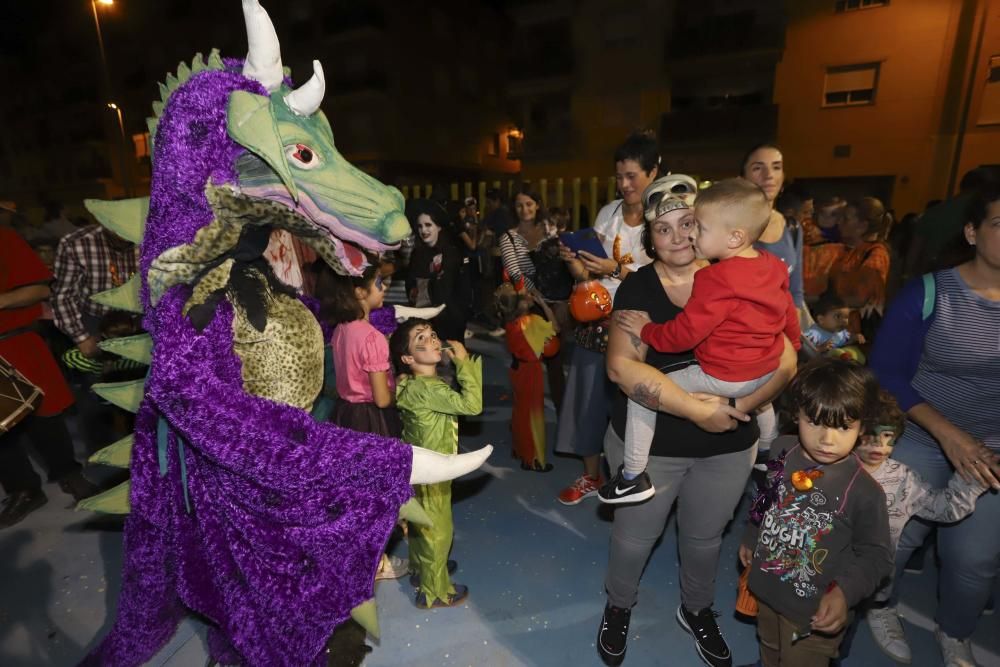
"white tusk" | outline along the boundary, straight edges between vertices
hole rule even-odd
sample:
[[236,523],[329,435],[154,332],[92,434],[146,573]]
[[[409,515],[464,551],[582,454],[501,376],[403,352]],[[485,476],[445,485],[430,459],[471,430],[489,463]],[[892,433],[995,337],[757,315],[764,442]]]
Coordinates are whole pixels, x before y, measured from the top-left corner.
[[319,109],[325,94],[325,79],[322,67],[318,60],[313,61],[314,74],[308,81],[285,96],[285,101],[288,107],[296,114],[302,116],[311,116]]
[[243,0],[243,8],[246,24],[249,48],[242,75],[260,82],[269,92],[274,92],[281,86],[283,75],[279,41],[272,23],[267,13],[257,0]]

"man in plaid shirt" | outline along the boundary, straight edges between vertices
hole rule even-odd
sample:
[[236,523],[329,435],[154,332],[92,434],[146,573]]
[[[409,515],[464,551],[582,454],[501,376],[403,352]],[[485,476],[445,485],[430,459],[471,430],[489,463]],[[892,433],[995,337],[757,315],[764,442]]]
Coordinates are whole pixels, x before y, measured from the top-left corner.
[[[101,354],[97,344],[101,338],[102,318],[113,309],[91,301],[92,295],[123,285],[137,271],[138,249],[136,245],[97,225],[91,225],[65,236],[59,243],[54,266],[55,282],[52,287],[51,303],[56,327],[69,337],[84,357],[95,359]],[[89,454],[113,441],[126,426],[124,416],[117,408],[102,403],[90,389],[97,376],[80,372],[68,367],[70,378],[76,397],[80,431]],[[139,323],[136,317],[136,330]]]
[[101,318],[111,309],[91,301],[91,296],[124,284],[137,270],[138,247],[96,224],[69,234],[60,241],[57,251],[54,270],[56,281],[53,286],[51,302],[56,326],[71,339],[86,357],[97,357]]

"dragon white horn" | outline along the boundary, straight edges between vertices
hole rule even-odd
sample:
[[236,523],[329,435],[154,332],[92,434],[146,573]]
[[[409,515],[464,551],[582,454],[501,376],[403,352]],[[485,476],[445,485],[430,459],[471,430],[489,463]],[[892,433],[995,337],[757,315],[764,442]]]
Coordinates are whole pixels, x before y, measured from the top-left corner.
[[282,83],[283,75],[279,41],[272,23],[267,13],[257,0],[242,0],[243,8],[247,31],[249,50],[243,69],[243,75],[259,82],[270,92],[277,90]]
[[318,60],[313,60],[314,75],[305,83],[285,96],[285,102],[292,111],[301,116],[310,116],[319,109],[325,94],[325,79],[322,67]]

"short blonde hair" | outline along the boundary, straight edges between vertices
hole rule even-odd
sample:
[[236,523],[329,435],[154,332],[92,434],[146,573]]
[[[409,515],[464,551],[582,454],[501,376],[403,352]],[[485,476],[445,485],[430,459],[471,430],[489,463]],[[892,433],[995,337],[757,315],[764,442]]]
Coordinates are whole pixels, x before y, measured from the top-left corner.
[[743,178],[731,178],[716,182],[710,187],[700,192],[694,207],[717,206],[724,212],[724,223],[731,229],[745,229],[750,241],[755,242],[763,232],[770,220],[771,207],[763,190],[752,182]]

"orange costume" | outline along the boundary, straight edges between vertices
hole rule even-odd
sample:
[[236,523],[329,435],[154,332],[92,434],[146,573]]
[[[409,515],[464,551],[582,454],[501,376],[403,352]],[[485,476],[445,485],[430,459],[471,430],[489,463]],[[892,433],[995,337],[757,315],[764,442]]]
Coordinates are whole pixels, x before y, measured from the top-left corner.
[[545,389],[542,359],[554,356],[559,350],[559,340],[551,323],[539,315],[529,314],[514,319],[505,326],[508,348],[513,357],[509,374],[513,391],[512,430],[514,456],[521,460],[523,468],[542,471],[546,468],[544,406],[544,395]]
[[[885,243],[865,241],[852,248],[840,243],[805,247],[804,252],[804,283],[806,296],[817,297],[829,290],[839,296],[852,311],[849,330],[853,332],[863,331],[861,320],[880,318],[884,311],[886,295],[886,287],[890,265],[890,256]],[[866,336],[873,332],[865,331]]]

